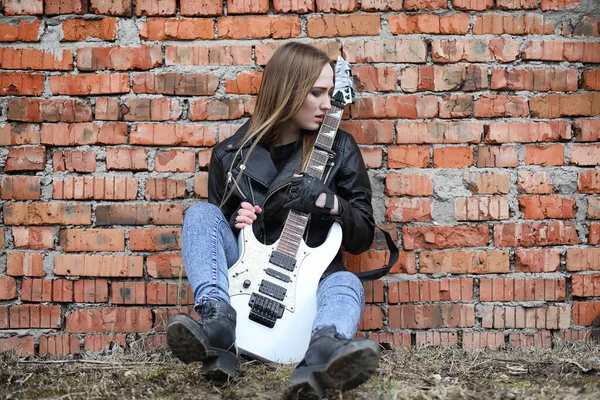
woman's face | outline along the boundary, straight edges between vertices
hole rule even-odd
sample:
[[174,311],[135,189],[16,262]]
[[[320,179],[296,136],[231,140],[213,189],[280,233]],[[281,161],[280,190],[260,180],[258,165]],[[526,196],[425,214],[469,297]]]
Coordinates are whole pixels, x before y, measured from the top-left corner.
[[290,122],[298,128],[310,131],[314,131],[318,129],[323,121],[324,116],[331,107],[331,98],[329,94],[332,90],[334,86],[334,73],[331,66],[327,63],[323,68],[318,78],[315,82],[310,92],[306,98],[300,110],[291,118]]

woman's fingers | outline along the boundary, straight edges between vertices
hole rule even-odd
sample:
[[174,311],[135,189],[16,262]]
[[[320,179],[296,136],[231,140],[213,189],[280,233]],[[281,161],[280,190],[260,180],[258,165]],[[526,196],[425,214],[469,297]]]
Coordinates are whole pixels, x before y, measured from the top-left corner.
[[256,220],[256,213],[261,213],[262,209],[258,206],[254,206],[247,202],[242,202],[240,208],[236,217],[236,222],[235,227],[238,229],[243,229],[245,226],[250,225]]

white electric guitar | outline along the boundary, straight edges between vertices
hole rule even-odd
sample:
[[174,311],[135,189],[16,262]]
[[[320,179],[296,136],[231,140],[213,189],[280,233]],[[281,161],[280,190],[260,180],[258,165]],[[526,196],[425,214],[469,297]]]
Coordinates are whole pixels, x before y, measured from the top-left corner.
[[[280,238],[270,246],[264,245],[257,240],[250,224],[241,230],[238,239],[240,258],[229,270],[229,292],[231,303],[237,314],[236,343],[240,352],[260,360],[284,363],[299,362],[303,358],[309,343],[313,321],[316,315],[316,292],[320,278],[339,250],[342,239],[342,230],[338,223],[333,224],[324,243],[316,248],[308,247],[303,238],[310,215],[292,209],[289,213]],[[331,108],[327,113],[321,126],[305,172],[318,179],[322,178],[342,115],[344,106],[354,101],[354,87],[350,65],[339,56],[336,65],[336,84]]]

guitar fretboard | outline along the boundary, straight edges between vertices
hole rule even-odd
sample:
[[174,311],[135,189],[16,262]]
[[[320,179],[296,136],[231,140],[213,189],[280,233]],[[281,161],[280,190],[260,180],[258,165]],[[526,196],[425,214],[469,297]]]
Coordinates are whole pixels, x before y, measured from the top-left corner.
[[[319,149],[319,147],[328,149],[332,148],[336,133],[340,123],[343,112],[343,109],[333,104],[325,117],[320,129],[316,140],[316,144],[311,153],[305,172],[318,179],[322,179],[327,162],[329,158],[327,151]],[[295,258],[308,223],[309,218],[309,214],[299,212],[294,210],[290,210],[285,224],[276,250],[290,257]]]

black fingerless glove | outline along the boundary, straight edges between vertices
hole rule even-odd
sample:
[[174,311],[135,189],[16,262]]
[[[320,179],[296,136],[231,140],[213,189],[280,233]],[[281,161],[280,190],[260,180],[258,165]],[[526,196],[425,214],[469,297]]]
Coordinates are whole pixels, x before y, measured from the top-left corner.
[[[318,216],[328,215],[334,204],[334,194],[326,187],[322,181],[307,174],[297,177],[291,178],[291,186],[288,192],[288,200],[284,205],[284,207],[305,213],[309,213]],[[326,201],[324,207],[318,207],[316,204],[317,199],[321,193],[326,193]]]

